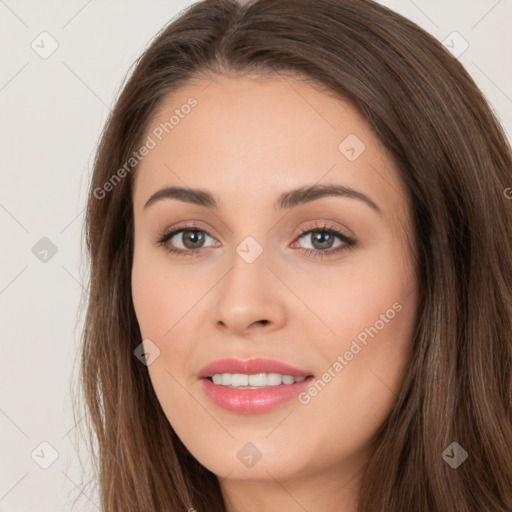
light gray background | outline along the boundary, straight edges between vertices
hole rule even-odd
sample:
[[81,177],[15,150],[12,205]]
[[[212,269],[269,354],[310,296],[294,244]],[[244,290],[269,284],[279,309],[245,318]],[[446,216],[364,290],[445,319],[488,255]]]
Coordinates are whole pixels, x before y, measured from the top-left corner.
[[[77,354],[81,321],[77,314],[85,269],[81,245],[81,234],[86,194],[94,151],[103,125],[128,69],[158,30],[191,1],[182,0],[145,2],[101,0],[31,1],[0,0],[0,102],[1,122],[0,155],[1,162],[0,223],[3,243],[0,255],[0,294],[1,328],[0,363],[0,512],[69,512],[73,499],[80,496],[76,510],[97,511],[97,494],[81,487],[74,437],[76,431],[71,413],[71,378],[77,375]],[[380,2],[408,17],[442,41],[455,31],[470,45],[459,58],[484,92],[510,136],[512,124],[512,69],[510,58],[512,47],[512,0],[388,0]],[[58,250],[43,263],[31,250],[44,237],[49,238]],[[31,48],[32,43],[42,52],[51,48],[49,36],[39,36],[46,30],[60,46],[45,60]],[[461,51],[464,41],[452,36],[454,51]],[[38,465],[51,462],[52,448],[59,456],[46,470]]]

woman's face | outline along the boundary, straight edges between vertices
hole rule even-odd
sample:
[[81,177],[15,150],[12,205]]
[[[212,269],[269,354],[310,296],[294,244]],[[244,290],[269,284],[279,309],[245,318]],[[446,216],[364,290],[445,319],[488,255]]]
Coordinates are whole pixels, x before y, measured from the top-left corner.
[[[154,389],[169,422],[192,454],[213,473],[231,480],[290,480],[355,474],[367,458],[371,439],[394,405],[410,358],[418,295],[408,236],[414,240],[407,195],[385,150],[351,104],[322,93],[303,82],[278,76],[273,80],[252,80],[246,77],[193,82],[169,97],[152,121],[145,140],[147,149],[137,171],[134,189],[135,242],[132,275],[133,301],[148,358],[148,369]],[[207,365],[226,358],[235,358],[234,367],[220,362],[218,367],[204,370]],[[172,186],[184,190],[179,193],[152,195]],[[317,191],[304,192],[311,187],[336,187],[337,192]],[[242,363],[255,357],[274,361],[254,365]],[[159,244],[166,233],[174,232],[163,244]],[[215,375],[217,383],[201,377]],[[251,384],[258,389],[240,389]]]

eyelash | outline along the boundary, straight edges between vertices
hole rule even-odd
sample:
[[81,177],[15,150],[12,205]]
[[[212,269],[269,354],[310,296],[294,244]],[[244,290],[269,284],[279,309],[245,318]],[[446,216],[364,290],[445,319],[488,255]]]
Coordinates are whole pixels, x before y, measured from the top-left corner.
[[[321,226],[316,225],[315,228],[301,228],[297,240],[303,237],[307,234],[319,232],[332,234],[339,238],[344,244],[334,249],[324,251],[316,249],[301,249],[301,253],[314,257],[332,257],[344,251],[355,247],[356,241],[349,237],[339,230],[329,225],[325,224]],[[166,231],[162,233],[156,245],[165,247],[167,252],[177,256],[197,255],[207,249],[208,247],[184,250],[167,247],[166,243],[177,234],[184,231],[201,232],[212,238],[207,232],[194,225],[186,225],[179,228]]]

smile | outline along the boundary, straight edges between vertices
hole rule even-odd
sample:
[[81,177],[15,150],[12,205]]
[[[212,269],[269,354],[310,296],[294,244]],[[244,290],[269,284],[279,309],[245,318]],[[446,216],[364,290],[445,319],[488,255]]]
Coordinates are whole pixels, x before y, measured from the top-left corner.
[[269,373],[245,374],[238,373],[234,374],[228,373],[214,374],[211,378],[213,384],[225,386],[232,388],[245,389],[259,389],[272,386],[285,385],[290,385],[305,380],[305,376],[299,377],[294,377],[290,375],[283,375],[279,373]]

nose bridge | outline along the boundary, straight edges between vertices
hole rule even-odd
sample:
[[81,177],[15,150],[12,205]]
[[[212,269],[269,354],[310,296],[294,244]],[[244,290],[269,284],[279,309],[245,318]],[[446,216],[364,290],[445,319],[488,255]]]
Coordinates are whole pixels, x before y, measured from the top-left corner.
[[[253,293],[266,296],[271,301],[280,295],[282,284],[275,275],[279,254],[272,253],[279,248],[281,244],[276,238],[278,232],[273,228],[276,220],[269,217],[255,219],[250,214],[251,209],[250,199],[246,199],[246,215],[239,219],[238,227],[232,232],[233,248],[234,252],[231,262],[231,276],[226,276],[237,289],[239,280],[254,288]],[[243,208],[238,211],[243,212]]]
[[[240,333],[256,322],[267,324],[282,324],[285,316],[285,307],[282,301],[282,292],[273,273],[267,267],[270,263],[269,259],[270,250],[261,243],[252,235],[247,235],[235,248],[230,270],[223,281],[215,306],[216,321]],[[272,279],[276,283],[270,283]]]
[[[269,249],[259,242],[252,235],[248,235],[239,243],[235,246],[234,254],[231,263],[231,270],[226,278],[227,280],[227,286],[237,293],[244,295],[249,292],[254,297],[261,295],[269,274],[271,275],[267,267],[269,263]],[[224,291],[229,294],[229,289]]]
[[[247,235],[236,247],[235,251],[239,258],[244,261],[247,265],[251,265],[259,259],[267,260],[267,257],[261,258],[264,252],[268,252],[268,246],[264,248],[265,241],[258,242],[258,241],[255,237],[251,235]],[[260,241],[263,235],[259,235]]]
[[[272,233],[268,234],[269,228],[269,220],[264,214],[256,216],[252,214],[254,210],[252,201],[257,197],[254,195],[251,197],[238,197],[235,209],[238,213],[238,217],[232,227],[233,230],[230,235],[235,253],[232,262],[236,269],[247,269],[250,274],[254,265],[259,271],[264,272],[265,264],[263,263],[268,263],[269,247]],[[260,197],[259,204],[264,202]]]

